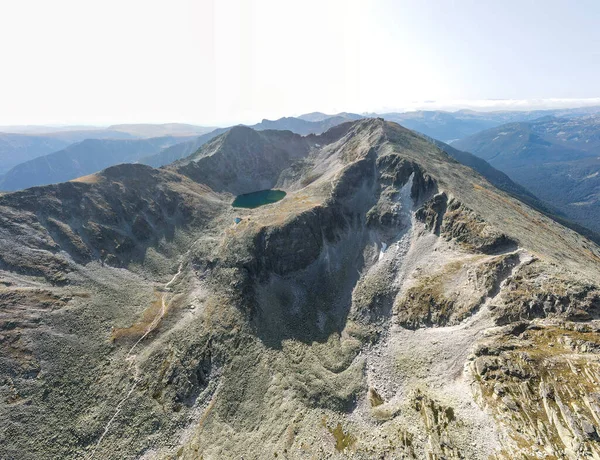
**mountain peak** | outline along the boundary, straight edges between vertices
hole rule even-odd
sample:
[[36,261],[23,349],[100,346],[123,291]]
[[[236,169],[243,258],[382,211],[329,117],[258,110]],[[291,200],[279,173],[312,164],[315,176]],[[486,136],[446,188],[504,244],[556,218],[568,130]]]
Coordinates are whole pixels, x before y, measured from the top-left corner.
[[244,125],[237,125],[230,128],[224,135],[227,138],[231,139],[235,139],[239,136],[256,136],[258,135],[257,131],[248,126]]

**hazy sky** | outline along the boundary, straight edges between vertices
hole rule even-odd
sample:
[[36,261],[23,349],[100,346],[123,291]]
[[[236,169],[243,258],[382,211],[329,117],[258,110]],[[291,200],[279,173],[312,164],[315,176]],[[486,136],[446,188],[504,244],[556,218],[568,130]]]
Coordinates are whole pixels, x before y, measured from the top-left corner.
[[564,99],[600,98],[600,0],[508,0],[417,0],[413,1],[287,0],[0,0],[0,124],[107,124],[115,122],[188,122],[210,125],[253,121],[312,111],[376,111],[424,107],[489,106],[489,99],[511,99],[494,103],[497,107],[600,104],[600,99],[589,101],[564,101]]

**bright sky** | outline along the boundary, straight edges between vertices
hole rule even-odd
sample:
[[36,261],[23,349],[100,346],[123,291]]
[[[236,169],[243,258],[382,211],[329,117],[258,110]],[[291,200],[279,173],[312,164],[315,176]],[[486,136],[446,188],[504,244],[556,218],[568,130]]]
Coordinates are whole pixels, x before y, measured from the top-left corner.
[[578,106],[600,102],[600,91],[600,1],[596,0],[413,0],[31,0],[0,0],[0,124],[107,124],[121,122],[186,122],[209,125],[249,122],[313,111],[379,111],[421,108]]

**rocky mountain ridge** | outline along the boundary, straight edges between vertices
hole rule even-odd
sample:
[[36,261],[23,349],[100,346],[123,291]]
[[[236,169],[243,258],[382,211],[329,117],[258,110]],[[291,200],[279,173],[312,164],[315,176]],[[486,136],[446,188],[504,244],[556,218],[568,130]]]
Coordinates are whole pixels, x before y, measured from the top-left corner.
[[[83,180],[0,195],[1,312],[0,407],[0,455],[9,458],[447,458],[514,458],[518,455],[563,458],[597,457],[599,431],[597,329],[600,304],[600,250],[597,245],[492,186],[488,181],[417,134],[379,118],[341,124],[320,135],[299,136],[292,133],[235,128],[207,143],[194,156],[157,170],[143,165],[118,165]],[[254,209],[232,209],[233,194],[272,187],[288,192],[282,201]]]
[[[138,162],[155,167],[166,165],[195,153],[202,145],[230,129],[226,128],[208,129],[191,125],[178,124],[150,125],[115,125],[106,130],[88,132],[90,137],[74,144],[66,143],[60,144],[64,149],[48,149],[51,153],[40,156],[35,149],[22,160],[18,160],[19,151],[15,151],[14,138],[36,139],[39,143],[39,136],[10,135],[13,140],[4,153],[0,143],[0,169],[3,159],[12,166],[0,179],[0,190],[10,191],[69,180],[97,172],[104,168],[121,163],[134,163]],[[337,116],[314,122],[291,117],[286,117],[275,120],[265,120],[251,127],[256,130],[274,129],[279,130],[289,130],[298,134],[318,134],[348,120]],[[49,136],[81,136],[82,132],[76,131],[65,131],[49,134]],[[172,133],[172,135],[157,137],[146,137],[153,133]],[[206,132],[200,136],[190,135],[194,132]],[[56,145],[53,137],[47,139],[54,141],[49,145]],[[103,139],[111,136],[112,132],[115,138]]]

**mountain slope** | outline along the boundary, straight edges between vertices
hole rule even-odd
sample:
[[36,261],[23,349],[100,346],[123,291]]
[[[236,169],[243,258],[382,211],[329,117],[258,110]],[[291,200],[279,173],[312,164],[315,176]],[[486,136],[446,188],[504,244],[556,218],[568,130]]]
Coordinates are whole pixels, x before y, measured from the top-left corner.
[[598,198],[600,194],[600,178],[597,174],[600,169],[600,161],[597,156],[600,151],[600,116],[592,116],[583,118],[565,119],[543,119],[535,122],[510,124],[482,132],[453,144],[457,147],[472,152],[506,173],[515,181],[528,189],[541,199],[559,210],[570,219],[595,231],[600,231],[600,210]]
[[[182,141],[187,137],[204,133],[214,129],[182,124],[173,123],[160,125],[137,124],[129,125],[115,125],[108,128],[81,129],[84,127],[71,127],[59,128],[37,127],[41,132],[32,132],[25,134],[0,133],[0,175],[4,174],[17,165],[61,150],[72,144],[91,139],[129,139],[176,136]],[[116,164],[127,160],[123,159],[111,164]],[[103,163],[103,167],[109,167],[110,163]],[[62,180],[68,180],[68,176],[63,176]],[[186,154],[191,154],[199,147]],[[31,183],[31,185],[38,185],[38,183]],[[34,131],[34,127],[29,131]]]
[[213,128],[180,123],[167,123],[163,124],[126,124],[112,125],[107,128],[109,130],[127,133],[137,137],[146,138],[173,136],[185,136],[202,135],[214,130]]
[[[288,117],[281,118],[277,120],[264,120],[260,123],[250,126],[250,128],[260,131],[265,130],[287,130],[300,135],[315,134],[320,134],[335,126],[346,122],[349,120],[343,114],[340,116],[326,116],[322,119],[314,121],[306,121],[300,118]],[[164,166],[191,155],[206,143],[230,129],[231,128],[219,128],[190,141],[172,146],[156,154],[141,160],[142,163],[155,167]]]
[[[139,162],[158,168],[194,153],[203,145],[229,128],[218,128],[200,136],[188,140],[184,137],[166,137],[124,141],[88,139],[63,151],[54,152],[48,157],[26,162],[15,166],[0,178],[0,190],[16,190],[32,186],[58,182],[93,173],[110,166],[126,162]],[[264,120],[252,128],[259,130],[271,129],[288,130],[299,134],[320,133],[347,120],[342,117],[335,117],[316,122],[310,122],[294,118],[284,118],[272,121]],[[196,131],[202,132],[205,128],[179,124],[167,124],[165,125],[115,125],[104,131],[99,130],[89,134],[101,138],[109,133],[116,133],[120,136],[146,136],[152,133],[171,132],[180,135]],[[49,136],[70,136],[74,138],[82,133],[73,131],[53,134]]]
[[[556,202],[553,200],[543,201],[534,195],[527,189],[512,180],[509,176],[492,166],[486,161],[470,153],[458,150],[449,145],[437,140],[429,138],[429,140],[461,164],[470,167],[487,179],[494,186],[516,198],[563,225],[585,236],[593,241],[597,244],[600,244],[600,234],[575,222],[572,217],[567,216],[557,208],[550,203]],[[540,177],[540,181],[543,182],[545,178]]]
[[442,142],[429,137],[428,140],[437,146],[458,162],[475,170],[489,181],[496,187],[522,200],[523,198],[530,199],[537,199],[534,195],[526,189],[512,181],[506,174],[495,168],[486,161],[479,157],[468,152],[462,151]]
[[342,118],[346,121],[355,121],[366,117],[362,115],[356,114],[355,113],[341,112],[334,115],[330,115],[320,112],[314,112],[310,113],[304,114],[296,118],[312,122],[320,122],[332,118]]
[[256,130],[288,130],[301,135],[316,134],[320,134],[337,125],[349,121],[345,116],[333,116],[313,121],[308,121],[300,118],[286,117],[275,120],[269,120],[265,119],[260,123],[250,126],[252,128]]
[[[600,454],[597,442],[600,363],[597,319],[600,313],[600,251],[596,245],[506,194],[420,136],[393,123],[370,119],[336,126],[322,135],[299,136],[288,132],[236,128],[212,140],[191,157],[159,171],[143,165],[119,165],[80,181],[0,195],[0,294],[1,308],[0,411],[0,456],[24,458],[346,458],[504,458],[553,456],[573,459]],[[233,194],[266,187],[283,189],[288,195],[279,202],[254,209],[232,209]]]
[[[571,143],[562,142],[549,130],[559,125],[573,125],[573,123],[566,120],[551,119],[551,121],[543,120],[532,123],[518,123],[503,125],[497,128],[481,132],[470,137],[453,143],[458,148],[468,148],[479,156],[490,162],[504,168],[511,168],[533,164],[575,160],[590,157],[594,154],[586,148],[582,149]],[[577,124],[571,127],[574,133],[580,132]]]
[[168,167],[218,191],[224,190],[237,195],[273,187],[280,174],[294,163],[306,156],[311,148],[310,140],[290,131],[256,131],[248,127],[236,126],[217,138],[206,144],[192,155]]
[[144,157],[161,150],[182,140],[182,138],[166,137],[140,140],[88,139],[70,146],[62,150],[17,165],[0,178],[0,190],[16,190],[38,185],[42,185],[70,180],[96,172],[115,164],[130,162],[135,162]]
[[469,135],[494,126],[498,124],[494,120],[483,117],[439,111],[416,111],[418,112],[394,113],[387,113],[380,115],[387,120],[392,121],[433,138],[446,142],[450,142],[453,140],[460,139]]
[[51,137],[33,135],[0,133],[0,175],[11,169],[13,167],[22,162],[60,150],[70,144],[65,141]]
[[95,129],[69,130],[62,130],[46,133],[42,135],[73,144],[73,143],[80,142],[87,139],[137,139],[138,137],[128,133],[120,131],[97,128]]
[[140,163],[142,163],[157,168],[169,164],[193,154],[194,153],[207,142],[211,140],[220,134],[226,132],[229,128],[219,128],[193,139],[183,142],[178,143],[169,147],[163,149],[159,152],[149,156],[140,159]]
[[514,122],[529,122],[544,117],[560,117],[569,118],[585,116],[600,113],[600,107],[591,107],[576,109],[560,109],[525,111],[511,111],[481,112],[470,110],[460,110],[455,112],[439,111],[417,111],[398,113],[387,113],[379,115],[386,119],[397,123],[433,138],[446,142],[452,142],[475,134],[483,130]]

